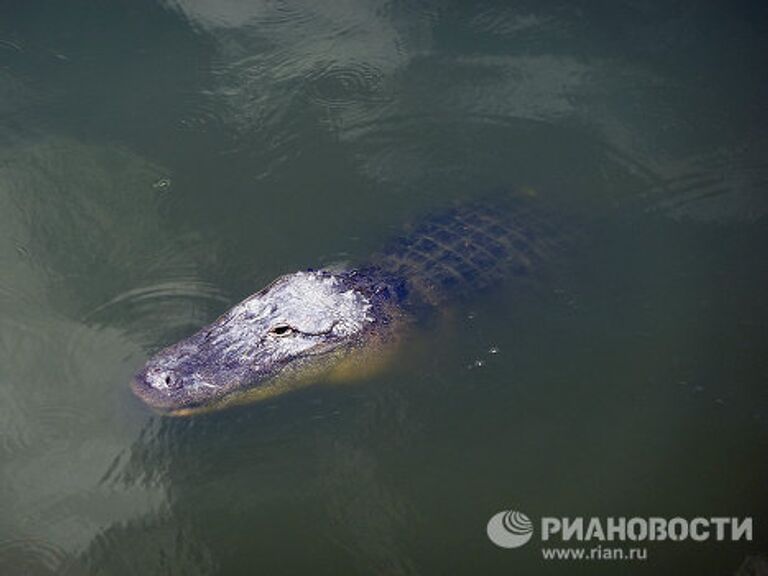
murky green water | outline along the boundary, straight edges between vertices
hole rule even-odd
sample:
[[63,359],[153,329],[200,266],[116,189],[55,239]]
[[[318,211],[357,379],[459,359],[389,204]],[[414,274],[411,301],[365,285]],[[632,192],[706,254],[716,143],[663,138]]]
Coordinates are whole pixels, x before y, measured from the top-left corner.
[[[3,2],[0,6],[0,575],[245,574],[733,574],[746,557],[768,551],[766,499],[768,428],[766,313],[768,146],[765,13],[757,4],[668,3],[351,1],[113,0],[106,2]],[[510,284],[453,307],[419,334],[382,375],[344,387],[316,387],[262,404],[189,419],[163,419],[149,413],[130,393],[127,381],[152,352],[197,328],[281,273],[365,258],[405,221],[459,200],[523,190],[568,214],[583,237],[567,261],[525,286]],[[513,551],[495,547],[485,535],[490,516],[510,508],[541,516],[753,516],[753,542],[651,543],[646,562],[543,561],[539,541]]]

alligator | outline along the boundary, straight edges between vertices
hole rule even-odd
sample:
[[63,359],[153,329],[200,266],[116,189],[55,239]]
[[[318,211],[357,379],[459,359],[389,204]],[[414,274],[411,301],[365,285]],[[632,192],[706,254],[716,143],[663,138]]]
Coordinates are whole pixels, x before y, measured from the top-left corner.
[[203,329],[154,355],[131,381],[134,393],[154,410],[169,415],[185,415],[263,399],[315,382],[331,380],[350,372],[350,367],[370,367],[396,347],[409,326],[414,324],[426,311],[440,308],[449,300],[492,285],[510,276],[525,277],[557,246],[560,235],[551,218],[543,218],[541,210],[532,209],[532,199],[518,198],[496,205],[460,205],[420,222],[362,265],[340,269],[309,269],[281,276],[265,288],[243,300]]

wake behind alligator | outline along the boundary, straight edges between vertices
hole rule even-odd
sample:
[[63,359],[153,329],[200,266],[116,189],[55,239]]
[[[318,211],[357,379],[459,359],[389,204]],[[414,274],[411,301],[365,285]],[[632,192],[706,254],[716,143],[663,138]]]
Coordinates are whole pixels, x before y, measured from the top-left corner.
[[409,326],[425,312],[510,277],[527,277],[561,240],[563,234],[531,199],[517,199],[500,206],[464,205],[427,219],[360,266],[344,270],[306,270],[283,276],[248,298],[193,335],[157,353],[136,375],[131,385],[136,395],[151,407],[166,414],[183,415],[266,398],[310,383],[333,379],[353,366],[369,366],[393,348]]

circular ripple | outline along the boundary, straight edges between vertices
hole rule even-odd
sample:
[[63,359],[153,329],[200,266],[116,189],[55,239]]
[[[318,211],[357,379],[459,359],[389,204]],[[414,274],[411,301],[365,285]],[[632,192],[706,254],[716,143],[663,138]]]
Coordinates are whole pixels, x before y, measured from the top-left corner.
[[0,542],[0,574],[22,574],[26,576],[44,576],[62,573],[73,560],[66,552],[50,543],[31,538],[27,539],[9,540]]
[[207,103],[198,103],[189,107],[188,111],[178,122],[180,127],[185,130],[192,132],[201,132],[222,131],[226,120],[222,117],[221,112],[215,105]]
[[186,300],[196,299],[207,300],[219,303],[229,303],[216,287],[193,278],[184,279],[180,278],[171,281],[159,283],[130,290],[118,295],[108,302],[97,307],[88,314],[85,319],[103,313],[111,308],[129,305],[147,305],[151,307],[160,302],[172,301],[177,299]]
[[[232,303],[216,287],[194,278],[179,278],[133,289],[120,294],[109,301],[93,309],[81,319],[85,326],[107,326],[118,327],[148,343],[163,341],[168,337],[210,320],[212,315]],[[75,351],[79,344],[73,336],[70,343]]]
[[367,63],[352,63],[344,66],[336,64],[328,65],[311,73],[307,78],[309,96],[313,101],[328,106],[340,106],[353,102],[369,102],[387,99],[383,74],[379,68]]

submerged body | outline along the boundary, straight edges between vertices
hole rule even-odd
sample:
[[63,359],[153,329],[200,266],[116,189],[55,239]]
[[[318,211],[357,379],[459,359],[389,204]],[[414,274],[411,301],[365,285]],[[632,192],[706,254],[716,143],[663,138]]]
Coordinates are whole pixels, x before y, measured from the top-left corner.
[[156,410],[177,415],[224,407],[234,403],[265,398],[313,381],[320,381],[350,362],[367,362],[397,341],[406,326],[425,309],[442,305],[448,299],[496,282],[508,275],[527,275],[556,238],[551,225],[535,217],[524,201],[505,209],[468,207],[452,210],[426,221],[363,266],[343,271],[309,270],[286,275],[240,303],[196,333],[152,357],[131,384],[136,395]]

